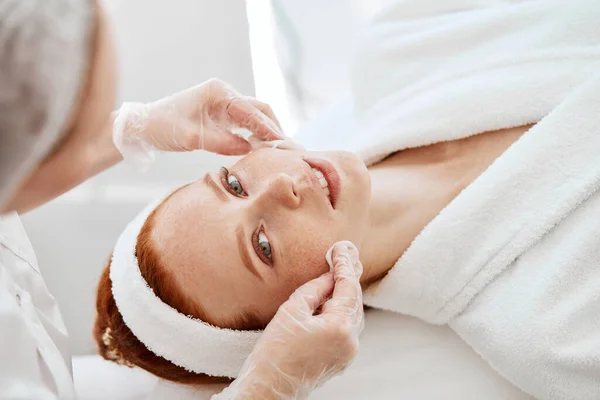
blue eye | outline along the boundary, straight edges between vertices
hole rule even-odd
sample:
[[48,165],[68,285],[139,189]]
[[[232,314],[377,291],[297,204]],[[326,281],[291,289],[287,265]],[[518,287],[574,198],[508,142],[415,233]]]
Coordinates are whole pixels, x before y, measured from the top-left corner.
[[221,167],[220,171],[222,178],[223,184],[229,192],[237,196],[245,196],[246,194],[241,183],[235,175],[230,174],[227,168]]
[[234,176],[232,175],[228,175],[227,178],[227,182],[229,186],[232,191],[239,195],[243,195],[244,191],[242,186],[238,179]]
[[259,251],[267,258],[272,261],[271,246],[266,236],[263,232],[259,232],[257,239]]

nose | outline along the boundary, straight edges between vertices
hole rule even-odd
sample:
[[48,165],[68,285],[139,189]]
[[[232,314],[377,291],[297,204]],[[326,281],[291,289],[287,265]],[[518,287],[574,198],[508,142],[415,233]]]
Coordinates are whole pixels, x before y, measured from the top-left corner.
[[272,209],[273,207],[282,206],[290,209],[294,209],[298,208],[301,202],[301,199],[294,189],[294,179],[290,176],[284,173],[280,173],[270,180],[260,191],[256,200],[258,204],[267,209]]

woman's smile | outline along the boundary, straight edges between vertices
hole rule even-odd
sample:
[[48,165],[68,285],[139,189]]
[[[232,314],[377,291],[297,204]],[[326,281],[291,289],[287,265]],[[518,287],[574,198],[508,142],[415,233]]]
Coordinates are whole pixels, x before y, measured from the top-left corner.
[[321,188],[332,208],[336,210],[336,201],[339,195],[340,189],[340,176],[333,164],[323,159],[315,159],[303,158],[313,172],[315,185]]

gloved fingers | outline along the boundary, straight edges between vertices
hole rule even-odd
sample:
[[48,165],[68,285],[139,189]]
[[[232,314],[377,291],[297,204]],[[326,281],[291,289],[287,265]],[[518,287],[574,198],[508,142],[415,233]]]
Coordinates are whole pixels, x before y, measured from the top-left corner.
[[356,318],[360,318],[362,308],[362,291],[359,279],[362,273],[363,268],[358,257],[358,252],[354,246],[349,242],[335,244],[333,251],[333,270],[335,285],[331,299],[326,302],[323,306],[323,315],[334,314]]
[[359,261],[359,257],[358,250],[355,245],[351,242],[347,240],[343,240],[335,243],[326,253],[325,258],[331,269],[333,272],[334,266],[334,258],[341,257],[345,257],[349,260],[350,264],[357,268],[355,271],[359,278],[362,274],[362,263],[356,263]]
[[250,97],[249,101],[259,110],[274,122],[278,127],[281,132],[282,130],[281,125],[274,113],[270,105],[259,100]]
[[284,150],[295,150],[300,151],[305,150],[303,146],[295,142],[291,138],[287,138],[282,140],[278,140],[264,141],[253,135],[251,135],[248,140],[252,147],[253,152],[254,151],[261,148],[268,148]]
[[203,149],[215,153],[226,155],[244,155],[251,151],[251,144],[240,135],[233,133],[219,125],[216,124],[209,120],[208,116],[204,116],[208,121],[200,124],[199,128],[199,132],[196,133],[196,143],[194,148],[199,149]]
[[254,135],[263,140],[275,140],[284,138],[278,124],[256,107],[249,98],[240,96],[232,99],[228,104],[226,108],[227,113],[234,125],[247,129]]
[[[203,148],[208,151],[223,155],[244,155],[251,151],[251,145],[242,137],[223,129],[218,129],[222,132],[217,132],[218,136],[211,134],[205,135],[203,140],[204,142]],[[212,128],[211,132],[215,132]]]
[[308,282],[297,288],[290,298],[282,307],[286,307],[289,312],[297,311],[305,314],[312,315],[326,300],[332,293],[334,289],[334,281],[331,273],[325,273],[319,277]]
[[343,297],[333,298],[327,301],[323,307],[321,318],[326,320],[331,317],[336,323],[347,327],[357,335],[364,329],[364,307],[362,303],[362,295],[354,297]]

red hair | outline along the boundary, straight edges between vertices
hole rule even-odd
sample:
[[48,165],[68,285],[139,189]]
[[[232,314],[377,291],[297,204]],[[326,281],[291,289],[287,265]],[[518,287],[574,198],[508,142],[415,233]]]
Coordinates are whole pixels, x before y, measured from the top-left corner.
[[[130,367],[137,366],[163,379],[184,384],[228,383],[232,379],[215,377],[191,372],[170,362],[148,350],[144,344],[140,342],[124,322],[112,294],[112,284],[109,274],[111,261],[109,260],[101,275],[98,286],[96,303],[97,315],[93,332],[100,354],[104,358]],[[183,314],[192,316],[206,321],[202,307],[189,300],[183,293],[172,275],[160,262],[152,240],[152,232],[154,225],[155,215],[160,206],[149,215],[140,232],[136,246],[136,255],[142,276],[160,299]],[[252,329],[244,326],[240,326],[235,329]]]

